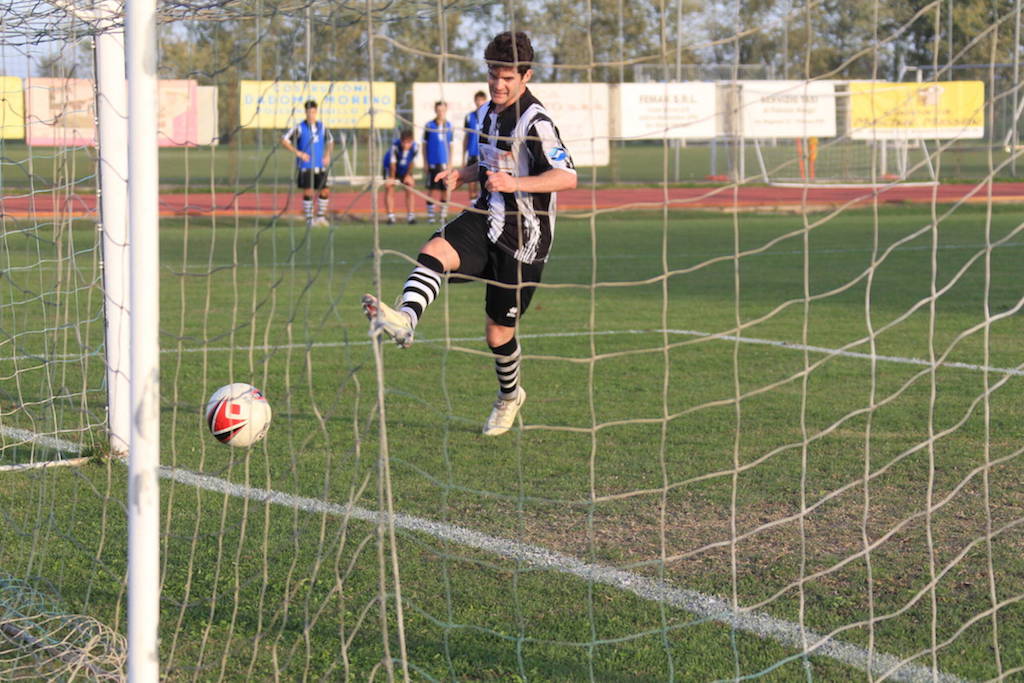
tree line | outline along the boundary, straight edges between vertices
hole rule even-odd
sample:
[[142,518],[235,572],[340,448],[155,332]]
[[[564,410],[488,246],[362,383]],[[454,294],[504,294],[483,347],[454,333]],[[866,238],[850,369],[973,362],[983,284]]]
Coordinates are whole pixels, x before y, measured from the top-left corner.
[[197,7],[178,5],[160,28],[160,77],[195,79],[201,84],[219,86],[222,129],[229,135],[238,121],[238,83],[242,80],[395,80],[400,94],[409,92],[411,82],[427,80],[481,80],[485,73],[481,55],[488,39],[498,31],[517,28],[531,33],[538,56],[537,79],[569,82],[628,82],[656,78],[669,81],[696,65],[760,65],[775,78],[897,78],[903,65],[931,67],[942,78],[964,78],[949,66],[1008,64],[1021,59],[1020,18],[1016,0],[887,0],[883,3],[865,0],[407,0],[314,3],[310,0],[241,0]]

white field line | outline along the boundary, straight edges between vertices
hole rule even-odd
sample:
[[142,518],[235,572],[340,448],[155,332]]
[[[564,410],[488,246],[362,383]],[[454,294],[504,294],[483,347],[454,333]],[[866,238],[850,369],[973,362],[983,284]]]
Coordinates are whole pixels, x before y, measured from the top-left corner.
[[[484,551],[540,569],[568,574],[586,581],[607,585],[633,594],[641,598],[684,610],[702,619],[715,621],[762,638],[769,639],[802,652],[806,641],[808,654],[828,657],[863,671],[870,669],[876,677],[888,673],[893,681],[961,681],[958,677],[913,665],[900,665],[901,660],[895,656],[879,652],[870,653],[863,648],[827,637],[791,622],[756,612],[736,612],[726,600],[694,591],[677,588],[656,579],[607,566],[587,562],[543,547],[478,532],[455,525],[399,513],[390,518],[396,528],[426,534],[435,538]],[[278,505],[313,513],[351,518],[376,524],[381,516],[379,512],[356,506],[339,504],[231,483],[222,479],[185,470],[161,467],[160,476],[187,485],[254,501]]]
[[[65,453],[81,453],[80,445],[61,439],[14,427],[0,426],[0,435],[22,443],[32,443],[50,449]],[[0,465],[0,472],[11,472],[58,467],[79,466],[89,461],[87,456],[67,459],[42,461],[8,465]]]
[[[704,338],[758,345],[763,345],[795,351],[806,351],[842,357],[893,363],[928,367],[932,365],[928,360],[919,358],[881,355],[793,343],[784,341],[732,335],[719,335],[701,331],[678,329],[656,329],[644,330],[632,329],[628,330],[579,331],[524,334],[519,335],[519,339],[579,338],[627,335],[648,335],[663,334]],[[295,343],[283,345],[192,347],[179,350],[172,348],[161,348],[161,354],[181,354],[261,351],[265,352],[287,350],[337,348],[348,346],[365,346],[371,344],[371,339],[356,341]],[[1016,368],[1004,368],[957,362],[942,362],[937,366],[1015,376],[1024,376],[1024,370]],[[65,360],[99,354],[91,351],[89,354],[55,354],[49,360]],[[1,361],[45,360],[38,356],[21,355],[0,359]],[[449,342],[479,342],[480,336],[468,337],[451,337]],[[416,344],[444,344],[444,339],[417,338]]]
[[[663,604],[689,612],[700,619],[713,621],[799,651],[810,655],[827,657],[857,669],[896,681],[960,683],[965,680],[953,675],[910,664],[901,664],[901,658],[878,651],[870,652],[862,647],[841,641],[802,627],[798,624],[753,611],[737,611],[724,599],[691,590],[674,587],[662,581],[613,567],[588,562],[544,547],[486,534],[452,524],[399,513],[390,519],[396,528],[424,534],[469,548],[480,550],[539,569],[567,574],[589,582],[606,585],[635,595],[643,599]],[[341,504],[233,483],[223,479],[186,470],[162,466],[159,470],[159,477],[201,489],[258,502],[267,503],[318,514],[325,514],[377,524],[381,513],[349,504]],[[74,453],[81,451],[78,444],[16,428],[2,427],[0,432],[63,451]]]

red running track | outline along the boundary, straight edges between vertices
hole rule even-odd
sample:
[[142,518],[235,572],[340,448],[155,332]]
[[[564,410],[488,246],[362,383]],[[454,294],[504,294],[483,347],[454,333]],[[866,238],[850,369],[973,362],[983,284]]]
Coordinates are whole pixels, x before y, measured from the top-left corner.
[[[763,186],[714,186],[662,189],[652,188],[580,189],[559,193],[559,209],[574,211],[629,209],[659,209],[667,203],[671,209],[764,210],[797,210],[864,205],[876,201],[882,204],[927,203],[987,202],[990,190],[993,203],[1024,203],[1024,183],[994,183],[990,185],[952,184],[929,186],[892,185],[878,188],[827,187],[803,188]],[[160,211],[162,216],[270,216],[289,213],[302,213],[298,195],[291,193],[248,193],[217,193],[163,194],[160,198]],[[62,216],[87,216],[96,214],[96,195],[40,193],[29,196],[6,196],[0,199],[0,217],[45,219]],[[331,196],[330,209],[333,214],[367,215],[371,213],[371,195],[367,192],[336,192]],[[452,200],[457,203],[466,201],[466,193],[458,191]]]

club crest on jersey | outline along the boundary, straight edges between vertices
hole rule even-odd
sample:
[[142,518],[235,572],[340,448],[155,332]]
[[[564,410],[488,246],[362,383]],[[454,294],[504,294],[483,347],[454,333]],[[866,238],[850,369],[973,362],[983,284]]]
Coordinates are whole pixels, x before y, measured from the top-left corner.
[[552,161],[559,162],[566,160],[567,156],[567,151],[562,147],[556,146],[551,148],[548,154],[549,157]]

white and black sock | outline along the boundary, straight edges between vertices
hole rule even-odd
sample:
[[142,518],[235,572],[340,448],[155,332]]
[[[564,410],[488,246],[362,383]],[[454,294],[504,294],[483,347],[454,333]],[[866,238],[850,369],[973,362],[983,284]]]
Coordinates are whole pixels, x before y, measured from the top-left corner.
[[432,303],[439,293],[443,271],[443,266],[439,260],[432,256],[420,253],[417,260],[419,264],[410,274],[404,286],[400,308],[404,312],[410,316],[414,328],[417,324],[424,310]]
[[517,340],[514,336],[509,342],[497,347],[490,347],[494,356],[496,373],[499,385],[499,394],[502,399],[512,399],[518,392],[521,353]]
[[320,217],[326,217],[327,212],[329,203],[329,198],[319,197],[317,209],[318,207],[317,215]]
[[311,220],[313,217],[313,200],[310,198],[303,198],[303,208],[306,220]]

